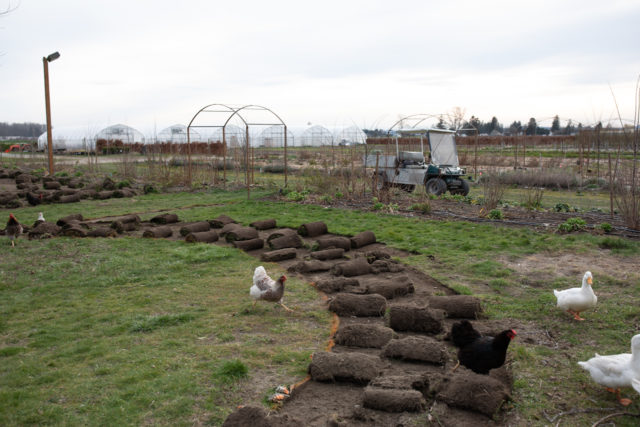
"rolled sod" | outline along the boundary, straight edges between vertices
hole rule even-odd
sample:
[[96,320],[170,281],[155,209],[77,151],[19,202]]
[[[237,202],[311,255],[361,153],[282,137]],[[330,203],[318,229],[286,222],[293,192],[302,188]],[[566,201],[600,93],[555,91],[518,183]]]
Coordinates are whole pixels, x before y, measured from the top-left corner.
[[303,224],[298,228],[298,234],[299,234],[305,237],[313,237],[328,233],[327,225],[323,222],[319,221],[318,222],[314,222]]

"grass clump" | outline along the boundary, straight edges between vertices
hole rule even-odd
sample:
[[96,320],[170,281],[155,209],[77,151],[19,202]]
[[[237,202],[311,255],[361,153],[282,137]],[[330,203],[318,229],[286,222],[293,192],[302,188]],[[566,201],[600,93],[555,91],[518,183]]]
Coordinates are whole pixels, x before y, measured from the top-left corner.
[[234,359],[225,361],[218,367],[214,374],[215,379],[223,383],[231,383],[241,379],[247,377],[249,369],[241,360]]
[[134,321],[130,331],[134,332],[151,332],[162,327],[175,326],[193,320],[195,316],[187,313],[185,314],[179,314],[175,315],[171,314],[165,315],[152,315]]
[[420,212],[424,214],[428,214],[431,213],[431,206],[426,200],[425,202],[413,204],[410,208],[412,210]]
[[632,248],[633,245],[629,242],[621,238],[611,237],[605,237],[598,242],[598,246],[603,249],[616,249],[620,250]]

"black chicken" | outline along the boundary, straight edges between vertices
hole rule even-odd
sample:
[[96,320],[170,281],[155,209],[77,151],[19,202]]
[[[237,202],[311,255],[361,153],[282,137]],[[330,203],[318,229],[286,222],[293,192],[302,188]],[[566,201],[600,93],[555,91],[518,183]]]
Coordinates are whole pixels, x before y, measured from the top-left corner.
[[479,332],[475,330],[469,321],[465,320],[453,324],[451,331],[451,338],[455,346],[459,348],[458,357],[459,363],[475,372],[479,374],[488,374],[490,370],[501,366],[505,363],[507,349],[512,339],[517,335],[516,331],[512,329],[503,331],[495,337],[481,336]]
[[27,192],[26,197],[29,204],[33,206],[36,206],[42,203],[43,197],[41,193],[36,195],[30,192]]

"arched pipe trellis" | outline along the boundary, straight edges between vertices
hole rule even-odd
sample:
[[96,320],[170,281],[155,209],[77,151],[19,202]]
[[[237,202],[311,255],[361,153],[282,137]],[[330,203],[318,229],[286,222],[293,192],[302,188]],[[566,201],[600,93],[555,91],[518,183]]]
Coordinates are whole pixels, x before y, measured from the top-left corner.
[[[215,127],[222,128],[223,140],[224,166],[224,178],[226,186],[226,128],[233,117],[237,116],[245,124],[245,142],[246,146],[245,155],[247,196],[250,197],[249,149],[250,151],[249,130],[249,126],[269,126],[282,125],[284,129],[284,162],[285,188],[288,184],[287,137],[287,127],[283,120],[274,112],[268,108],[256,105],[248,105],[238,108],[233,108],[223,104],[209,104],[201,109],[195,114],[187,127],[188,157],[188,180],[191,184],[191,163],[190,130],[191,127]],[[196,118],[203,112],[230,113],[225,121],[223,125],[192,125]],[[257,111],[268,112],[279,121],[276,123],[271,123],[253,122],[249,121],[244,116],[253,111]],[[226,108],[224,110],[208,110],[212,107]]]

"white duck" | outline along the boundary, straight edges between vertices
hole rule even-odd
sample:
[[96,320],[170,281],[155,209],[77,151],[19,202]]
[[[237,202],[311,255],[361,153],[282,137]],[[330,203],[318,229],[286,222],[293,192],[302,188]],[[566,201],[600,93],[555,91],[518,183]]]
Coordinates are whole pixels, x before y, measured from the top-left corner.
[[584,319],[580,317],[580,312],[594,308],[597,302],[597,297],[591,287],[593,280],[592,273],[588,270],[583,276],[581,288],[572,288],[560,291],[554,290],[554,294],[557,299],[557,306],[574,315],[574,319],[582,321]]
[[[637,378],[640,378],[640,334],[633,336],[631,343],[631,354],[626,353],[622,354],[603,356],[597,354],[592,358],[585,362],[577,362],[581,367],[589,372],[595,382],[606,387],[608,391],[616,393],[618,400],[622,405],[627,406],[631,403],[631,399],[622,399],[620,396],[620,387],[627,387],[632,386],[632,380],[634,388],[639,385]],[[635,389],[640,392],[640,387]]]

